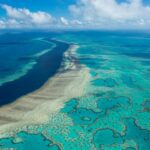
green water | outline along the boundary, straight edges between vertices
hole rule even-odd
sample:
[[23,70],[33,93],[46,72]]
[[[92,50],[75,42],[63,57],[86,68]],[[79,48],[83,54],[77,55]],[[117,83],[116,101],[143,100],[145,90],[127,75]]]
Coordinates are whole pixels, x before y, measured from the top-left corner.
[[[18,133],[13,138],[3,139],[0,142],[1,147],[5,148],[12,147],[29,150],[34,148],[28,146],[28,142],[38,146],[34,149],[44,150],[45,149],[83,150],[137,150],[135,149],[144,150],[149,150],[150,146],[150,66],[150,33],[138,32],[106,32],[88,31],[86,32],[70,32],[59,35],[55,35],[56,38],[77,43],[80,47],[75,55],[75,57],[80,61],[78,62],[85,65],[90,69],[91,78],[85,90],[86,91],[83,97],[76,97],[68,101],[63,109],[52,117],[46,125],[30,126],[24,130],[29,133],[22,136],[22,132]],[[18,138],[22,138],[25,142],[14,143],[13,141]]]

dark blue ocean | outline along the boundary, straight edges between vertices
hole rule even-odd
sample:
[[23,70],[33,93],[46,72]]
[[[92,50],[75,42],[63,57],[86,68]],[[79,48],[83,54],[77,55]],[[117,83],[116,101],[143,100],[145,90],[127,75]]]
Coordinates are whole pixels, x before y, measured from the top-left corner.
[[53,40],[51,40],[52,35],[49,33],[50,34],[46,36],[43,34],[38,33],[38,37],[35,33],[17,33],[7,34],[8,33],[0,35],[0,105],[8,104],[9,103],[14,101],[18,98],[24,95],[34,91],[39,88],[51,77],[56,73],[60,66],[63,57],[63,53],[69,48],[69,44],[64,43]]

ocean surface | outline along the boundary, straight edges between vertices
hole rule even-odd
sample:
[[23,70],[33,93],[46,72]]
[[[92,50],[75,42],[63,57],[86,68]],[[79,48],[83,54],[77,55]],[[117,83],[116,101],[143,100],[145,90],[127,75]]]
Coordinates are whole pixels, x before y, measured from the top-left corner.
[[[61,149],[68,150],[149,150],[150,146],[150,32],[142,31],[138,32],[128,31],[83,31],[77,32],[73,32],[49,33],[42,33],[6,34],[0,35],[0,84],[1,82],[0,92],[7,100],[7,93],[1,92],[1,88],[7,85],[7,89],[11,90],[14,83],[19,80],[19,85],[22,83],[21,78],[26,78],[29,82],[33,77],[30,72],[38,71],[41,63],[48,57],[45,68],[42,72],[43,76],[40,85],[36,86],[34,81],[32,90],[26,90],[29,84],[25,84],[25,91],[21,94],[25,94],[38,88],[50,77],[58,70],[62,61],[62,56],[64,52],[69,46],[62,42],[51,41],[50,39],[54,38],[72,43],[76,43],[80,46],[74,54],[80,64],[83,64],[89,68],[91,78],[85,90],[86,91],[83,97],[77,97],[70,99],[60,111],[45,125],[41,125],[29,126],[25,131],[23,130],[12,137],[5,138],[0,140],[0,148],[16,148],[20,150],[44,150],[48,149],[53,150],[57,150]],[[33,59],[33,57],[45,49],[51,49],[51,51],[39,56],[39,54],[37,59]],[[58,63],[57,67],[51,68],[49,62]],[[21,70],[26,72],[20,76]],[[30,65],[35,61],[37,65]],[[3,100],[0,99],[0,103],[4,104]],[[52,74],[47,72],[54,70]],[[41,41],[41,37],[43,38],[45,42]],[[27,63],[30,69],[26,68]],[[10,98],[8,98],[11,101],[15,101]],[[57,46],[54,48],[54,44]]]
[[[39,38],[35,39],[29,35],[29,37],[25,38],[24,39],[24,34],[16,34],[13,39],[13,35],[5,35],[1,35],[2,40],[0,41],[1,43],[1,49],[0,54],[2,59],[0,59],[0,66],[1,64],[0,73],[0,103],[1,107],[2,105],[10,103],[14,101],[18,98],[24,95],[32,92],[39,88],[51,77],[57,72],[60,67],[63,57],[63,53],[69,48],[69,44],[53,40],[47,37],[48,38],[43,39]],[[8,40],[6,43],[7,37],[8,36]]]

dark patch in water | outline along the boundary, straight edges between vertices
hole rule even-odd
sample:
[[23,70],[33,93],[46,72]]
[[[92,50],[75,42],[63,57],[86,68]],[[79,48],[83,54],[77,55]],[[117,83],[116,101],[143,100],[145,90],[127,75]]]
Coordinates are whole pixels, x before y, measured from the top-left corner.
[[141,61],[142,65],[146,66],[150,66],[150,60],[144,60],[146,61]]
[[64,108],[61,109],[61,112],[65,113],[69,113],[70,112],[75,111],[75,109],[76,109],[78,104],[77,99],[72,99],[66,103]]
[[101,129],[97,130],[95,134],[92,136],[94,137],[93,141],[97,149],[98,149],[103,145],[109,145],[118,144],[122,144],[123,142],[123,140],[122,140],[120,135],[116,132],[110,129]]
[[10,68],[0,68],[0,72],[9,72],[13,69]]
[[133,88],[135,87],[135,79],[134,79],[130,76],[126,75],[122,75],[121,78],[124,84],[126,84],[128,87]]
[[133,57],[146,58],[144,59],[149,58],[150,58],[150,53],[122,53],[125,55]]
[[74,110],[76,111],[69,112],[68,115],[69,116],[72,118],[75,124],[85,125],[92,124],[100,115],[100,113],[97,113],[89,109],[83,108],[78,108],[76,109]]
[[0,43],[0,47],[1,46],[14,45],[21,45],[25,43],[21,42],[2,42],[4,43]]
[[150,100],[146,100],[143,105],[145,111],[146,111],[150,112]]
[[141,48],[149,48],[149,45],[141,44],[127,44],[126,45],[122,45],[123,47],[136,48],[134,47]]
[[30,61],[36,58],[25,56],[23,57],[18,58],[18,61]]
[[51,141],[47,139],[41,134],[29,134],[25,132],[21,132],[16,135],[17,139],[18,137],[21,138],[21,141],[17,142],[15,142],[15,138],[11,137],[12,138],[5,138],[0,140],[0,144],[1,144],[0,148],[5,148],[3,149],[9,148],[7,149],[13,148],[23,150],[32,150],[36,149],[35,150],[39,149],[43,150],[47,150],[51,149],[50,150],[54,149],[56,150],[60,150],[59,146],[56,144],[55,144]]
[[113,87],[116,85],[116,81],[114,79],[110,78],[103,79],[99,78],[100,79],[97,79],[93,81],[92,80],[92,84],[96,86],[100,86]]
[[132,147],[129,147],[124,150],[136,150],[136,149]]
[[119,96],[121,97],[117,97],[108,99],[105,98],[98,100],[97,104],[99,109],[104,111],[105,112],[114,108],[121,107],[125,108],[129,106],[130,105],[130,101],[129,98],[123,96]]
[[135,124],[135,120],[132,118],[128,118],[124,120],[126,127],[125,137],[124,135],[123,139],[124,138],[127,140],[134,140],[138,146],[139,148],[139,150],[148,150],[150,146],[150,131],[145,129],[143,129],[139,127]]

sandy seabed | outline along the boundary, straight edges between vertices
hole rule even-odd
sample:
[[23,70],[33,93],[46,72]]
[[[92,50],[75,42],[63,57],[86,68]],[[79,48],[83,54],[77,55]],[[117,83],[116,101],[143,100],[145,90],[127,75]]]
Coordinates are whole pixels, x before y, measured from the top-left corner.
[[[6,133],[10,132],[19,128],[30,125],[47,123],[47,122],[50,118],[51,114],[58,112],[64,105],[64,103],[72,98],[82,96],[84,93],[84,88],[88,82],[90,77],[88,69],[76,63],[74,59],[75,50],[78,48],[78,45],[71,45],[69,49],[64,55],[64,61],[62,65],[64,69],[61,68],[56,75],[48,80],[41,88],[34,92],[26,95],[20,98],[14,102],[0,108],[0,138],[4,137]],[[65,61],[65,60],[69,60],[70,61]]]

